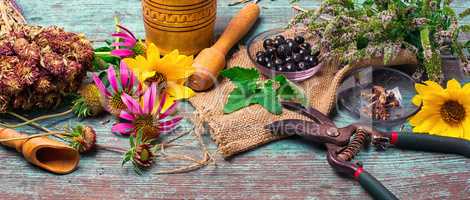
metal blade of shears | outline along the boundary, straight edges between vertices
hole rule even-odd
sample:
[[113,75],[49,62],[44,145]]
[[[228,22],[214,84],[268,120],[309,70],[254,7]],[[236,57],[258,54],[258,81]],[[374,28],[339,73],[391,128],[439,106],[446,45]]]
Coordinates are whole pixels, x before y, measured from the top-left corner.
[[283,107],[289,110],[300,113],[301,114],[318,123],[318,124],[322,124],[327,125],[332,127],[336,127],[336,126],[332,120],[327,116],[319,111],[311,107],[307,108],[298,103],[288,102],[282,102]]
[[337,138],[332,137],[327,134],[328,130],[325,129],[336,129],[335,127],[331,127],[327,125],[323,125],[312,121],[308,121],[295,119],[288,119],[286,120],[276,121],[270,124],[265,127],[266,129],[271,131],[274,135],[285,135],[289,136],[296,135],[300,136],[310,141],[321,143],[330,143],[337,144],[343,142],[335,139]]

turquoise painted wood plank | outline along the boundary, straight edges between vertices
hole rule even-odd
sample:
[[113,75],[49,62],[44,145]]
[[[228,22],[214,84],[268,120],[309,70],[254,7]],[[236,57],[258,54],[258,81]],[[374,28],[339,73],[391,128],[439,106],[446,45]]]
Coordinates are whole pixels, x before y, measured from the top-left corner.
[[[79,169],[74,173],[63,176],[52,175],[25,162],[15,151],[0,147],[0,182],[1,199],[370,199],[366,192],[355,182],[334,172],[326,162],[325,151],[323,147],[292,138],[270,144],[238,156],[231,160],[225,161],[216,153],[216,146],[206,134],[204,138],[217,159],[217,166],[209,166],[201,170],[185,174],[171,175],[158,175],[154,173],[162,168],[169,167],[169,163],[161,162],[142,176],[137,176],[130,167],[120,167],[121,155],[104,151],[100,151],[82,157]],[[391,149],[385,152],[377,152],[372,149],[360,154],[357,159],[364,161],[365,168],[379,179],[393,192],[403,199],[467,199],[470,195],[470,159],[459,156]],[[41,25],[57,25],[65,27],[69,31],[82,32],[95,41],[101,41],[107,38],[113,29],[113,15],[120,15],[124,23],[143,37],[143,27],[139,0],[103,0],[99,1],[85,0],[66,1],[60,0],[39,1],[35,0],[17,0],[23,8],[26,17],[30,23]],[[50,127],[81,123],[97,126],[98,143],[128,147],[127,139],[110,133],[114,119],[106,116],[79,121],[72,116],[47,121],[42,124]],[[287,0],[262,0],[262,17],[256,28],[247,38],[262,31],[285,25],[293,14]],[[242,6],[228,7],[229,0],[219,0],[216,34],[220,34],[230,18]],[[340,110],[334,119],[340,125],[346,125],[356,120]],[[469,0],[455,0],[452,6],[459,11],[470,6]],[[318,6],[320,1],[305,1],[301,4],[309,8]],[[182,143],[194,142],[191,137],[183,138]],[[194,150],[186,149],[185,152],[196,154]],[[191,109],[188,104],[183,104],[184,109]],[[9,120],[4,116],[0,116],[2,120]],[[28,132],[34,129],[23,129]],[[463,23],[469,23],[468,19]]]

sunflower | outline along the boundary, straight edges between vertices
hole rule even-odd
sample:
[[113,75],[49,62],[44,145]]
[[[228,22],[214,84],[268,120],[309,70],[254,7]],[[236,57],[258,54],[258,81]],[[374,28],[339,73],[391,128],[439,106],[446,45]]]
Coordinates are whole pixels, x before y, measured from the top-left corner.
[[126,58],[123,60],[134,72],[142,83],[146,83],[147,87],[151,85],[151,83],[157,83],[165,92],[169,94],[169,101],[189,98],[195,95],[194,91],[184,85],[184,84],[188,77],[194,73],[195,69],[192,65],[193,63],[193,56],[188,56],[180,55],[178,50],[175,50],[168,54],[162,57],[158,48],[151,42],[148,46],[146,53],[146,57],[140,55],[133,58]]
[[448,81],[446,89],[442,88],[438,83],[430,81],[423,82],[426,84],[416,84],[415,86],[418,94],[414,97],[412,101],[414,105],[418,106],[422,105],[421,109],[415,116],[411,117],[409,121],[413,127],[414,125],[413,132],[420,133],[426,133],[449,137],[460,138],[470,140],[470,83],[462,87],[457,80],[455,79]]

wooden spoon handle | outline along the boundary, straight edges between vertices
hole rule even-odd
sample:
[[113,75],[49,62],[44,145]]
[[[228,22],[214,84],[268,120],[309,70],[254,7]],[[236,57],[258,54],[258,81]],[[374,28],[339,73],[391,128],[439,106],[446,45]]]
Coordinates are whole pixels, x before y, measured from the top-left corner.
[[[8,139],[21,137],[25,137],[28,135],[20,133],[13,129],[4,128],[0,128],[0,139]],[[14,148],[19,152],[23,151],[21,150],[24,142],[28,140],[26,139],[22,140],[17,140],[2,142],[0,142],[0,144],[9,147]]]
[[213,47],[217,49],[222,53],[226,55],[229,50],[243,37],[244,37],[255,23],[260,14],[260,9],[258,5],[254,3],[249,3],[235,16],[232,19],[219,39]]

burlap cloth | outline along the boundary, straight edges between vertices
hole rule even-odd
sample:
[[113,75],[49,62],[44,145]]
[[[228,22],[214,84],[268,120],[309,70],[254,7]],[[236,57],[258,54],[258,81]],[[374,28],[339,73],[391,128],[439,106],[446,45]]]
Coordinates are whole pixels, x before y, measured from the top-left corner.
[[[227,100],[229,94],[233,89],[233,85],[229,80],[225,79],[220,81],[216,88],[204,93],[199,93],[194,97],[189,100],[197,111],[202,120],[208,124],[211,136],[218,146],[218,149],[225,159],[234,155],[257,147],[272,141],[282,138],[272,135],[269,131],[264,129],[264,126],[274,121],[285,119],[306,119],[303,116],[285,109],[282,115],[273,115],[259,105],[254,105],[240,110],[233,113],[224,115],[223,108]],[[299,84],[305,91],[307,97],[309,98],[311,106],[317,109],[323,113],[327,114],[333,109],[335,104],[336,92],[342,81],[348,73],[357,68],[367,66],[384,66],[382,57],[365,60],[362,60],[352,65],[348,65],[342,68],[337,64],[332,64],[324,65],[322,69],[313,77]],[[239,51],[233,54],[227,63],[228,69],[235,66],[246,67],[251,67],[255,66],[250,59],[247,51],[245,47],[240,47]],[[410,51],[402,51],[399,56],[391,60],[387,66],[409,64],[418,64],[416,58]]]

